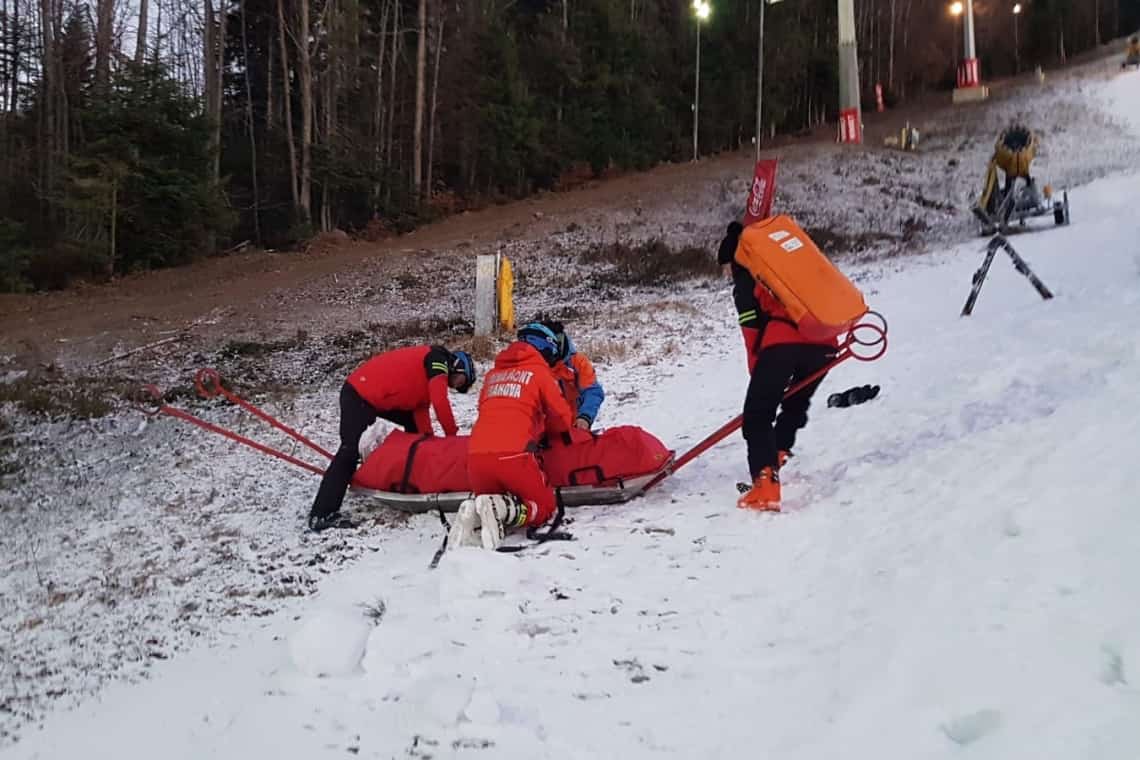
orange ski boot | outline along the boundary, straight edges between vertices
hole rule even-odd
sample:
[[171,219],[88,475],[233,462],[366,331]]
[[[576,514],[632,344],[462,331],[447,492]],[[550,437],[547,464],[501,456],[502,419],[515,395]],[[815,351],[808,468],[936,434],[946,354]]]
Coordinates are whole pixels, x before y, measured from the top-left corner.
[[779,477],[777,472],[770,467],[765,467],[755,478],[751,489],[739,498],[737,505],[740,508],[779,512],[781,495]]
[[777,470],[783,468],[792,455],[790,451],[786,450],[779,450],[777,456]]

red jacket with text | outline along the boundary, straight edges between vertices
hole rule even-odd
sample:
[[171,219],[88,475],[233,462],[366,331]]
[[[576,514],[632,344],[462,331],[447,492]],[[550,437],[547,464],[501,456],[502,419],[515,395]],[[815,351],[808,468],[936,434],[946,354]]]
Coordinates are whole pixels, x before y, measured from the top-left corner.
[[524,342],[514,342],[497,355],[494,366],[485,377],[478,405],[478,416],[471,432],[470,453],[516,453],[532,450],[544,433],[560,434],[571,429],[572,414],[551,369],[537,349]]

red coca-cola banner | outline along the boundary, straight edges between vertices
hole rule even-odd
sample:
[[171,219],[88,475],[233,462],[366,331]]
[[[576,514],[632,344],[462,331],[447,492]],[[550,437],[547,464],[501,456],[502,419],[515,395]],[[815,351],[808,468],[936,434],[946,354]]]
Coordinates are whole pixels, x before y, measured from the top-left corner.
[[763,159],[756,163],[753,180],[747,202],[744,217],[742,224],[746,226],[770,216],[774,195],[778,159]]

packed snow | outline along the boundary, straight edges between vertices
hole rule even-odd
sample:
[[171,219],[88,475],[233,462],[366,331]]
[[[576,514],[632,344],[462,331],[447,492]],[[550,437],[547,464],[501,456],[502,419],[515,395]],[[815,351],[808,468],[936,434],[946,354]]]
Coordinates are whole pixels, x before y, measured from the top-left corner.
[[[75,695],[75,705],[30,722],[3,752],[12,758],[391,757],[850,757],[1118,758],[1140,756],[1140,610],[1133,587],[1140,570],[1138,492],[1140,337],[1127,325],[1140,306],[1140,163],[1123,147],[1120,174],[1071,189],[1073,226],[1011,237],[1013,245],[1057,297],[1044,302],[1002,254],[995,260],[972,317],[958,316],[982,256],[980,239],[918,258],[848,265],[848,272],[890,324],[890,350],[876,364],[845,363],[824,384],[784,480],[785,510],[776,516],[736,510],[733,483],[746,475],[743,442],[734,435],[642,499],[620,506],[573,510],[573,542],[548,544],[513,556],[461,549],[427,569],[444,531],[437,517],[383,518],[349,534],[304,535],[299,526],[316,481],[167,420],[145,423],[129,415],[66,432],[77,451],[59,477],[90,500],[23,538],[21,563],[4,580],[3,618],[11,652],[34,639],[42,672],[17,671]],[[730,300],[723,286],[693,288],[651,314],[633,303],[620,329],[595,326],[595,341],[641,340],[641,348],[601,364],[609,396],[600,423],[639,423],[682,451],[738,412],[748,377]],[[328,388],[273,407],[327,443],[337,421]],[[1089,95],[1140,133],[1140,73],[1116,76]],[[84,666],[108,660],[150,675],[84,691]],[[826,409],[825,394],[872,381],[883,388],[876,400],[848,409]],[[170,537],[164,546],[145,542],[122,514],[148,516]],[[107,426],[127,427],[115,451],[98,448]],[[31,687],[0,671],[10,700]],[[115,462],[115,490],[89,479]],[[461,424],[471,424],[473,397],[457,404]],[[72,610],[66,625],[44,623],[56,608]],[[373,514],[364,499],[349,498],[354,514]],[[118,615],[138,634],[100,623]],[[162,470],[146,464],[163,440]],[[637,350],[663,352],[662,361],[644,363]],[[253,571],[234,572],[233,558],[246,557]],[[214,418],[235,423],[233,410],[212,410]]]

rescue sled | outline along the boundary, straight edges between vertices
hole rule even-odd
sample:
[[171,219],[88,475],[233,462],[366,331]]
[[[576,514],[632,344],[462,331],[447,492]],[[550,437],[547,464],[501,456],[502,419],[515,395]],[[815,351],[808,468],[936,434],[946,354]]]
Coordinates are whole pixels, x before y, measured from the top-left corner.
[[[456,512],[461,502],[472,496],[466,476],[467,436],[432,437],[388,428],[381,421],[362,437],[363,461],[353,480],[352,490],[373,504],[412,513]],[[646,486],[672,466],[675,453],[653,435],[637,426],[622,426],[596,431],[573,431],[542,445],[536,454],[565,507],[621,504],[645,492]],[[325,468],[275,449],[164,403],[159,388],[152,385],[143,387],[143,402],[137,406],[148,416],[166,415],[182,420],[320,476]],[[333,454],[223,386],[216,370],[202,369],[196,374],[195,385],[199,395],[207,399],[222,396],[330,461]],[[369,434],[382,440],[374,446],[364,440]]]
[[[661,472],[665,471],[664,466],[661,470],[631,478],[619,480],[610,485],[560,487],[556,490],[566,508],[622,504],[640,496],[651,481]],[[463,501],[474,496],[470,491],[416,494],[374,490],[354,487],[354,491],[363,495],[378,506],[383,506],[414,514],[439,512],[455,513]],[[673,461],[672,456],[666,466]]]
[[[597,431],[574,430],[539,446],[535,453],[551,485],[555,487],[566,507],[624,503],[639,494],[641,487],[672,463],[674,455],[660,440],[640,427],[621,426]],[[366,440],[371,430],[362,437],[363,462],[354,477],[353,488],[378,503],[408,512],[456,511],[460,503],[473,495],[467,479],[466,464],[469,436],[438,437],[413,434],[399,429],[380,433],[384,439],[373,449]],[[385,430],[388,424],[381,421],[374,426]]]

